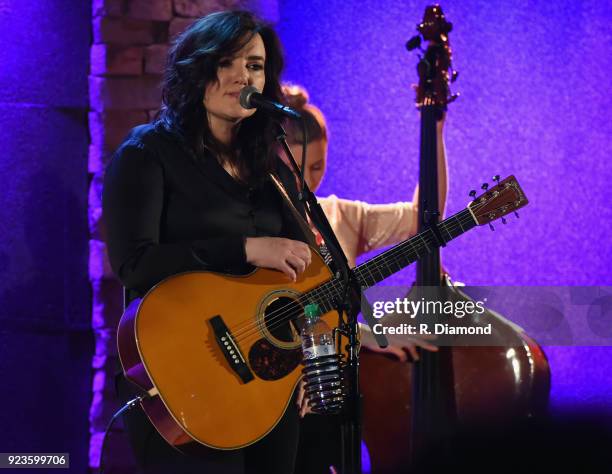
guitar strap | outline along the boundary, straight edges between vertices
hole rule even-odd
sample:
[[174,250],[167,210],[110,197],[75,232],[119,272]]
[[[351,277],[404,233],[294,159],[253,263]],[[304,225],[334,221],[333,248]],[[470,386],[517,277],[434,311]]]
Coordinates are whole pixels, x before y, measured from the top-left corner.
[[317,244],[315,236],[311,229],[310,225],[308,223],[296,208],[282,183],[274,174],[270,173],[270,177],[284,199],[286,207],[290,210],[295,220],[300,227],[308,243],[309,244],[316,249],[319,249],[319,245]]

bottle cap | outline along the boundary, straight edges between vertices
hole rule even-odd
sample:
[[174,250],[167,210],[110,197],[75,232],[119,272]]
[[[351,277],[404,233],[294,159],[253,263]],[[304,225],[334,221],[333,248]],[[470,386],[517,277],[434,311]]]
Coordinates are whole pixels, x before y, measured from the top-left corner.
[[320,315],[320,311],[318,305],[314,303],[313,303],[306,305],[304,308],[305,317],[309,320],[315,319]]

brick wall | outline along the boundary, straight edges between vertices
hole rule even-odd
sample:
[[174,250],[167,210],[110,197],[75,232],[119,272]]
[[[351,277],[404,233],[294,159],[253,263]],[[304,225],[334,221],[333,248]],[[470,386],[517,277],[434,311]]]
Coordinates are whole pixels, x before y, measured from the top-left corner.
[[[272,22],[276,17],[276,1],[215,0],[93,0],[92,16],[93,38],[90,54],[89,94],[90,98],[89,126],[90,140],[88,169],[92,177],[89,198],[90,255],[89,270],[93,296],[92,323],[95,336],[95,353],[92,364],[94,370],[93,399],[90,411],[90,468],[98,468],[103,432],[112,415],[119,407],[114,395],[114,375],[117,364],[116,329],[122,310],[122,287],[112,274],[104,245],[105,232],[102,217],[101,200],[103,171],[109,157],[132,127],[150,120],[158,110],[160,103],[160,81],[170,41],[196,18],[211,12],[231,8],[250,8]],[[107,440],[105,466],[108,473],[133,473],[134,469],[126,436],[119,421]]]

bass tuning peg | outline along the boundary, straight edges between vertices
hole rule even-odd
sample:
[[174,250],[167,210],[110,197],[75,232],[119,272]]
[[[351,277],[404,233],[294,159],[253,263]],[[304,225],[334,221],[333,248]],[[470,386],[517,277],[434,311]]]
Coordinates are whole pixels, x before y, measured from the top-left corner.
[[495,230],[493,225],[490,223],[489,224],[490,230],[493,231]]
[[500,175],[496,175],[491,179],[498,184],[499,184],[500,180]]
[[506,217],[502,217],[501,220],[502,224],[504,224],[504,226],[507,222],[505,218]]
[[469,192],[469,196],[473,198],[476,196],[476,190],[472,190]]
[[406,43],[406,47],[408,51],[411,51],[417,48],[420,48],[421,44],[421,36],[417,35],[413,37]]
[[481,189],[485,190],[485,191],[487,190],[489,185],[487,184],[489,183],[483,183],[481,187]]

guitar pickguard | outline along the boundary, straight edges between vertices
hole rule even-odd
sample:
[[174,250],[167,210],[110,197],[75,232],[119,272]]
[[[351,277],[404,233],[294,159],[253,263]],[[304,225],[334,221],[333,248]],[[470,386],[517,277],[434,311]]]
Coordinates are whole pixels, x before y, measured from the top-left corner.
[[260,339],[252,345],[248,356],[250,368],[259,378],[269,381],[278,380],[284,377],[293,371],[302,362],[302,352],[301,348],[293,349],[281,349],[275,346],[265,339]]

